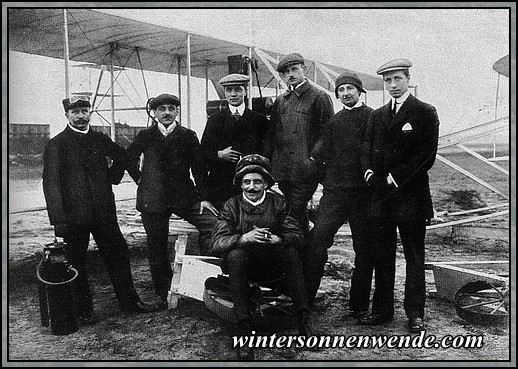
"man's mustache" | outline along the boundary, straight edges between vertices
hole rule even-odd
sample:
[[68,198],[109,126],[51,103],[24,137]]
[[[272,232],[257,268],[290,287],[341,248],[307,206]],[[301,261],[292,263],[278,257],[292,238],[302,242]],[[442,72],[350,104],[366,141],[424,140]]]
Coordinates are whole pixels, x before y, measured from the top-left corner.
[[74,121],[77,123],[88,123],[89,121],[90,120],[82,119],[78,119]]

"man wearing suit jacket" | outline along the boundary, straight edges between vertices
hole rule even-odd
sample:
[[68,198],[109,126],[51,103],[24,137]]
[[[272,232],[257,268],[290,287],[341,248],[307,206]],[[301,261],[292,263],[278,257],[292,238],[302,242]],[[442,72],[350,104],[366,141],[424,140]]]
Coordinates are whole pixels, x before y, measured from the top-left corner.
[[365,180],[373,189],[372,209],[375,222],[373,249],[375,256],[375,289],[371,314],[360,319],[359,323],[365,325],[376,325],[392,321],[394,313],[394,289],[397,230],[398,228],[406,261],[406,274],[404,307],[408,320],[409,331],[416,332],[424,329],[425,283],[424,257],[425,253],[424,243],[427,221],[433,217],[433,210],[429,184],[428,171],[434,164],[438,144],[439,122],[436,110],[432,105],[422,102],[409,93],[410,68],[413,63],[407,59],[395,59],[378,68],[377,73],[383,76],[385,87],[392,97],[389,103],[373,112],[367,124],[362,152],[362,165]]
[[[162,300],[161,307],[165,309],[171,279],[173,275],[168,252],[169,218],[173,213],[195,226],[199,232],[199,254],[210,255],[210,238],[212,230],[215,225],[218,212],[206,198],[206,191],[203,185],[203,162],[199,141],[195,132],[180,125],[176,118],[179,112],[180,100],[176,96],[165,93],[148,100],[148,106],[155,114],[153,125],[138,134],[127,150],[128,164],[128,172],[138,186],[136,209],[141,212],[142,221],[147,235],[147,243],[149,254],[150,269],[156,293]],[[141,170],[138,164],[142,153],[144,154]]]
[[206,183],[208,191],[208,200],[220,211],[224,202],[241,191],[240,187],[233,184],[236,164],[241,157],[251,154],[263,154],[263,144],[264,136],[270,122],[265,116],[247,108],[245,102],[247,84],[250,80],[249,76],[238,74],[231,74],[222,78],[219,82],[224,89],[225,97],[228,102],[228,109],[224,109],[215,115],[209,118],[201,140],[201,146],[206,168]]

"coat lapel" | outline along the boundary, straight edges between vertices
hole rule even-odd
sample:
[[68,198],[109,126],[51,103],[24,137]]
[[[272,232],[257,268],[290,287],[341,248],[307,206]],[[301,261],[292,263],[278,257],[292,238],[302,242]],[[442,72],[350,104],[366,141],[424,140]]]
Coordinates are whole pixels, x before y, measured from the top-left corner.
[[382,112],[382,119],[384,123],[385,121],[385,127],[389,127],[391,124],[392,117],[391,114],[391,103],[389,100],[389,103],[384,106]]
[[[402,121],[407,120],[408,112],[411,110],[415,103],[415,98],[413,95],[409,95],[407,99],[405,101],[400,108],[398,112],[390,121],[388,128],[391,129],[394,127],[398,126]],[[390,102],[389,105],[390,107]]]

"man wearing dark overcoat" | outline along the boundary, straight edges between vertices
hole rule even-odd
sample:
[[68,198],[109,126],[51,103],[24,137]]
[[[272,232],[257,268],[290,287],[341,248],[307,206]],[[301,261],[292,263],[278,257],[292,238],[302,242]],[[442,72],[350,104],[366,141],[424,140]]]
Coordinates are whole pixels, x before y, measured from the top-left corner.
[[[126,162],[124,149],[104,134],[91,130],[89,124],[91,112],[91,105],[86,95],[63,99],[63,104],[68,123],[65,129],[49,141],[44,151],[43,188],[47,206],[48,215],[56,236],[64,238],[66,245],[66,252],[70,262],[79,272],[75,284],[75,293],[76,315],[80,323],[89,324],[95,321],[92,295],[87,278],[87,251],[91,233],[94,238],[110,277],[121,309],[125,311],[145,312],[152,311],[154,307],[142,302],[135,289],[130,268],[130,259],[128,247],[118,225],[112,184],[119,184],[124,174]],[[108,157],[112,163],[108,165]]]
[[[195,132],[179,124],[176,119],[179,112],[180,100],[176,96],[169,94],[162,94],[148,101],[149,110],[154,112],[153,125],[139,132],[127,150],[128,164],[128,172],[138,185],[136,207],[141,213],[142,220],[147,236],[148,254],[152,278],[157,295],[162,299],[162,307],[167,307],[167,297],[173,272],[170,264],[168,248],[169,220],[172,214],[182,218],[196,227],[199,232],[199,253],[207,256],[210,252],[209,246],[211,231],[215,224],[217,211],[206,199],[207,194],[203,184],[204,166],[199,142]],[[140,155],[143,154],[142,165],[140,169]]]
[[208,119],[201,141],[201,146],[206,168],[206,185],[208,193],[208,199],[216,208],[221,209],[223,202],[240,192],[240,187],[233,184],[236,163],[243,156],[251,154],[263,154],[263,146],[264,136],[270,121],[263,115],[252,110],[247,107],[245,101],[247,85],[250,79],[247,75],[231,74],[222,78],[218,83],[223,87],[228,106]]
[[373,188],[372,211],[375,218],[373,250],[375,254],[375,289],[371,314],[360,319],[360,324],[375,325],[391,321],[394,314],[394,289],[397,234],[398,229],[406,261],[406,273],[404,306],[408,321],[408,329],[413,332],[424,330],[425,286],[425,235],[427,222],[433,217],[433,210],[429,184],[428,172],[434,163],[437,150],[439,130],[439,119],[435,108],[410,94],[409,87],[411,61],[407,59],[395,59],[378,68],[377,73],[383,76],[385,87],[392,97],[389,103],[373,112],[367,124],[363,147],[362,164],[365,180]]
[[[291,207],[293,216],[299,223],[306,238],[309,231],[308,202],[313,196],[323,175],[322,140],[323,129],[329,119],[334,113],[333,103],[329,95],[325,92],[312,85],[305,75],[307,69],[303,57],[297,53],[292,53],[281,59],[277,66],[277,71],[289,87],[287,91],[275,99],[271,116],[271,127],[267,135],[267,156],[272,160],[272,174],[278,182],[278,186],[287,199]],[[306,249],[306,245],[299,252],[301,259],[305,260]]]

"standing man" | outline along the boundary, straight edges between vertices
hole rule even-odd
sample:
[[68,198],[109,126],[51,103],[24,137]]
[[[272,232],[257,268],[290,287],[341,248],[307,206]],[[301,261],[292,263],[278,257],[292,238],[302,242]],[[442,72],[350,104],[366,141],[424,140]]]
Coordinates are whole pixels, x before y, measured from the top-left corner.
[[[75,284],[76,316],[81,324],[94,323],[92,294],[88,283],[86,259],[90,236],[92,234],[111,279],[121,310],[131,312],[150,312],[155,308],[142,302],[135,289],[131,273],[128,246],[118,225],[112,184],[119,184],[123,176],[126,164],[124,149],[112,141],[106,135],[91,130],[89,124],[91,113],[91,105],[87,96],[78,96],[62,100],[68,124],[65,129],[49,141],[44,152],[43,187],[50,222],[54,227],[55,236],[64,238],[66,245],[66,252],[70,262],[79,272]],[[107,157],[114,162],[108,167]]]
[[368,215],[368,207],[371,196],[371,190],[364,181],[360,158],[364,132],[367,121],[373,109],[360,102],[360,93],[366,93],[362,86],[362,82],[356,73],[344,72],[338,76],[335,82],[336,97],[341,101],[344,107],[329,120],[324,131],[324,156],[326,171],[323,183],[323,194],[319,204],[314,227],[310,233],[307,267],[305,271],[305,277],[308,288],[308,299],[312,302],[317,292],[328,256],[327,249],[333,245],[335,234],[345,222],[349,220],[355,254],[354,270],[352,275],[349,302],[350,316],[358,318],[367,313],[369,306],[373,267],[371,245],[371,221]]
[[[306,238],[309,231],[307,206],[323,176],[322,137],[322,131],[328,120],[334,113],[333,104],[330,97],[323,91],[313,86],[305,76],[306,68],[303,57],[297,53],[292,53],[281,59],[277,67],[277,71],[289,87],[288,91],[276,98],[272,108],[271,121],[271,128],[267,136],[267,142],[273,142],[273,147],[266,152],[272,161],[272,174],[278,181],[278,186],[287,199],[291,207],[293,216],[299,223]],[[304,263],[306,251],[305,246],[298,252]]]
[[424,329],[425,285],[425,247],[424,243],[427,221],[433,217],[432,201],[429,186],[428,170],[434,165],[438,143],[439,121],[435,107],[419,100],[409,93],[409,86],[411,61],[406,59],[395,59],[378,68],[377,73],[383,76],[385,87],[392,97],[389,103],[373,112],[368,122],[364,139],[362,162],[365,180],[373,190],[372,210],[375,218],[373,250],[375,254],[375,289],[371,314],[360,319],[360,324],[369,325],[376,325],[391,321],[394,313],[394,288],[397,234],[398,228],[406,261],[406,274],[404,307],[408,320],[409,331],[416,332]]
[[240,187],[233,184],[236,163],[243,156],[254,153],[263,155],[263,146],[264,136],[269,124],[268,118],[247,108],[245,102],[247,86],[250,79],[247,75],[231,74],[222,78],[219,82],[224,89],[225,97],[228,102],[229,107],[209,118],[201,140],[201,147],[206,167],[208,199],[217,209],[221,209],[223,202],[240,192]]
[[[180,101],[175,95],[162,94],[148,101],[149,108],[154,112],[153,125],[139,133],[127,150],[128,162],[128,172],[138,186],[136,207],[141,213],[142,221],[146,232],[150,269],[156,293],[162,300],[161,306],[165,308],[172,275],[168,251],[169,219],[173,213],[194,225],[200,233],[199,237],[200,255],[210,255],[209,245],[211,232],[215,224],[218,212],[207,199],[203,184],[203,161],[199,142],[195,132],[180,125],[176,120],[179,111]],[[143,153],[142,169],[139,168],[139,160]],[[191,178],[191,171],[195,182]]]
[[[273,280],[284,275],[286,285],[298,315],[298,327],[300,335],[309,336],[313,335],[310,324],[310,312],[307,302],[301,264],[296,250],[305,240],[296,220],[290,216],[289,207],[283,195],[266,191],[276,182],[270,173],[270,164],[268,159],[260,155],[253,154],[243,157],[236,166],[234,183],[241,185],[242,192],[225,202],[212,237],[211,245],[213,255],[222,257],[228,267],[229,281],[234,310],[240,331],[238,335],[251,335],[249,303],[249,281]],[[249,359],[253,353],[248,350],[247,354]]]

